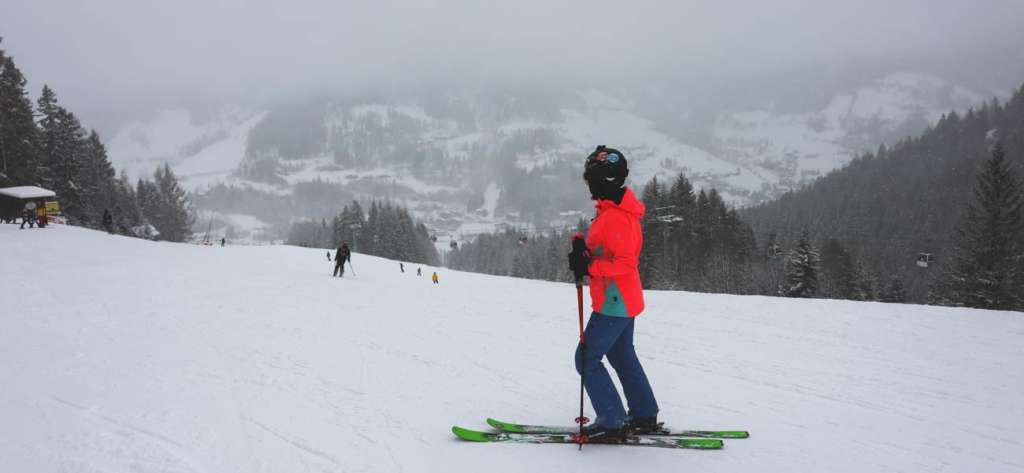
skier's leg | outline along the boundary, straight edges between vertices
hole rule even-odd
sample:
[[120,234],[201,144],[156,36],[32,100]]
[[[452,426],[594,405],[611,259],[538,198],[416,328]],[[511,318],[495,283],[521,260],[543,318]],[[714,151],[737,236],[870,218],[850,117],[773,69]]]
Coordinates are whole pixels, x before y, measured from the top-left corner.
[[[606,355],[620,335],[628,319],[592,313],[585,331],[585,346],[578,345],[575,358],[577,372],[584,376],[584,382],[586,390],[596,414],[595,425],[610,427],[618,427],[624,424],[626,415],[621,399],[608,373],[601,360]],[[585,368],[586,372],[581,371]]]
[[629,415],[635,417],[652,417],[658,414],[658,406],[648,379],[638,359],[633,341],[635,318],[628,318],[628,323],[607,354],[608,360],[616,372],[623,388],[629,409]]

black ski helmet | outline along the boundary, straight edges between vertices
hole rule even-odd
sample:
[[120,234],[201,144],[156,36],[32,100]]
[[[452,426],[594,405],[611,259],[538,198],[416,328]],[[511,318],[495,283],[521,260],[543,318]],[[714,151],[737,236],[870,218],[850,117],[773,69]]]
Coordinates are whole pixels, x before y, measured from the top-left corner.
[[629,173],[625,155],[619,150],[600,145],[586,158],[583,177],[587,183],[593,198],[607,199],[620,194],[625,184],[625,180]]

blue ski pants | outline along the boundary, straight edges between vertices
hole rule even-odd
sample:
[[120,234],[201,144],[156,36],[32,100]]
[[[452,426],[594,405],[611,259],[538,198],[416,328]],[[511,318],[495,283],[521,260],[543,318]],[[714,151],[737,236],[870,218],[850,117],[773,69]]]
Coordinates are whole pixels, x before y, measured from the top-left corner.
[[626,422],[627,413],[607,370],[601,360],[607,356],[608,361],[615,370],[624,391],[629,410],[628,415],[636,417],[656,416],[658,408],[651,386],[636,354],[633,342],[635,318],[610,316],[594,312],[589,319],[584,335],[584,344],[577,346],[575,357],[576,370],[584,377],[584,386],[596,413],[595,426],[619,427]]

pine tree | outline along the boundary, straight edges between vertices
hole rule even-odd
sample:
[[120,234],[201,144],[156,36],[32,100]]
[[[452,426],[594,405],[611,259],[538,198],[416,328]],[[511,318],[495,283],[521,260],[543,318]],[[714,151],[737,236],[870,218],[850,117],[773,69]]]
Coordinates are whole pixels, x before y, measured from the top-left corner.
[[644,248],[640,255],[639,268],[642,283],[645,288],[665,288],[671,283],[671,277],[667,268],[668,258],[668,243],[665,233],[667,229],[666,224],[659,219],[659,208],[666,206],[665,190],[655,177],[644,187],[641,198],[647,210],[641,222],[644,238]]
[[99,228],[104,210],[110,210],[114,200],[115,193],[114,189],[115,185],[114,178],[115,172],[108,159],[105,147],[95,131],[91,131],[89,135],[80,145],[81,152],[79,185],[82,207],[80,215],[83,224]]
[[26,81],[11,59],[0,49],[0,182],[15,184],[38,184],[56,191],[64,216],[72,222],[84,225],[98,226],[104,209],[110,205],[114,190],[114,171],[107,158],[104,146],[95,131],[87,135],[75,115],[59,105],[55,92],[45,84],[37,105],[41,118],[37,126],[33,119],[32,108],[24,87]]
[[695,216],[692,228],[694,236],[695,257],[689,262],[690,272],[696,285],[690,289],[709,293],[710,285],[708,271],[709,257],[715,244],[713,233],[714,223],[714,211],[711,200],[706,190],[702,189],[698,192],[695,202]]
[[644,247],[640,257],[641,280],[645,288],[660,289],[680,289],[710,292],[749,293],[753,287],[750,256],[756,247],[753,231],[739,216],[735,209],[729,209],[716,189],[701,190],[695,196],[692,185],[681,173],[669,188],[653,178],[644,188],[642,198],[647,210],[641,222],[644,239]]
[[819,255],[817,250],[811,244],[807,230],[804,230],[801,237],[790,254],[786,267],[785,287],[780,291],[782,296],[791,297],[813,297],[818,291],[818,277]]
[[334,217],[329,226],[326,218],[319,221],[295,222],[291,228],[288,239],[288,243],[297,245],[336,248],[346,242],[353,251],[404,261],[436,265],[438,255],[425,225],[416,223],[406,208],[387,202],[372,201],[368,215],[364,218],[362,208],[354,200],[350,206],[345,206],[339,214]]
[[1020,308],[1024,305],[1024,260],[1021,236],[1024,232],[1024,217],[1021,210],[1024,205],[1024,191],[1011,166],[1005,159],[1005,153],[1000,143],[996,143],[991,152],[991,158],[985,161],[977,177],[973,201],[968,205],[966,215],[957,230],[958,241],[955,256],[950,268],[936,289],[940,301],[970,307],[1005,310]]
[[353,201],[351,205],[344,207],[341,213],[335,218],[334,241],[334,247],[338,247],[343,243],[347,242],[352,251],[366,252],[366,249],[362,248],[362,234],[366,225],[364,214],[358,202]]
[[[162,209],[160,205],[158,191],[154,183],[146,179],[138,179],[135,194],[137,201],[137,206],[140,216],[139,225],[145,227],[147,225],[157,226],[152,222],[162,220]],[[143,233],[133,230],[133,235],[145,238],[152,238],[158,235],[151,235],[147,232]]]
[[554,281],[562,280],[562,275],[567,273],[567,269],[562,265],[564,255],[568,253],[569,249],[568,243],[564,243],[564,247],[558,243],[561,239],[558,232],[552,229],[545,242],[545,253],[543,260],[545,267],[542,278],[547,280]]
[[888,284],[882,292],[880,298],[880,302],[897,303],[902,303],[906,301],[906,292],[903,286],[902,282],[898,276],[892,275]]
[[139,200],[126,172],[122,170],[120,177],[115,181],[113,191],[113,207],[111,211],[113,219],[113,225],[116,231],[125,235],[131,235],[131,229],[142,225],[142,214]]
[[63,214],[73,222],[81,222],[86,219],[85,210],[82,205],[82,158],[85,133],[76,117],[58,104],[56,94],[49,87],[44,85],[38,104],[38,108],[42,115],[39,125],[42,156],[42,183],[56,192],[61,204]]
[[436,265],[439,260],[438,253],[430,236],[430,232],[424,224],[418,222],[413,236],[417,249],[417,253],[411,261],[424,263],[430,265]]
[[689,273],[690,262],[697,258],[693,229],[696,212],[696,198],[692,185],[681,172],[676,178],[668,193],[668,203],[672,206],[668,221],[664,223],[670,227],[669,256],[670,270],[673,278],[682,287],[695,287],[693,279]]
[[876,278],[868,270],[859,259],[851,257],[853,264],[849,278],[851,285],[851,293],[849,299],[860,301],[867,301],[875,299],[875,288],[877,284]]
[[27,81],[10,56],[0,49],[0,185],[26,185],[39,183],[39,151],[38,132],[33,117],[32,105],[25,87]]
[[377,254],[377,248],[380,240],[379,233],[380,216],[379,205],[376,201],[372,201],[367,214],[365,229],[359,236],[358,245],[362,249],[361,251],[368,254]]
[[193,219],[190,213],[189,203],[186,193],[180,186],[175,175],[169,165],[165,163],[163,167],[158,168],[154,174],[154,182],[157,195],[156,200],[159,211],[151,222],[161,234],[159,238],[169,241],[182,242],[190,238],[192,234],[191,230]]
[[851,255],[843,247],[839,241],[833,238],[829,238],[822,247],[821,254],[821,293],[824,297],[840,299],[849,299],[853,291],[853,284],[851,280],[853,267]]

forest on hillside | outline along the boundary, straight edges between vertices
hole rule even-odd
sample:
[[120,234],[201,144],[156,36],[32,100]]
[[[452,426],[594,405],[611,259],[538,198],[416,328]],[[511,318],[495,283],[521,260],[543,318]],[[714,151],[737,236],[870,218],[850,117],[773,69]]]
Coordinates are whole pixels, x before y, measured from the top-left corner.
[[[991,290],[1001,294],[1024,290],[1024,227],[1022,221],[1022,171],[1024,167],[1024,86],[1005,103],[994,101],[962,114],[951,112],[923,134],[864,155],[809,185],[764,205],[738,210],[726,205],[715,189],[696,189],[682,173],[670,182],[653,180],[643,186],[639,196],[648,210],[642,220],[644,239],[639,268],[645,288],[727,293],[946,304],[1006,308],[1024,301],[998,301],[999,297],[969,294]],[[456,269],[549,280],[569,281],[563,255],[569,251],[569,235],[586,227],[585,221],[573,228],[531,235],[513,229],[482,236],[448,253],[445,263]],[[973,281],[996,289],[970,287]]]
[[[843,168],[830,173],[806,187],[786,194],[774,201],[740,211],[742,218],[750,224],[761,241],[774,240],[783,251],[791,247],[805,229],[820,249],[830,241],[833,248],[837,245],[860,265],[865,273],[882,282],[897,278],[906,289],[908,301],[927,302],[930,289],[943,277],[955,255],[958,228],[975,197],[973,193],[982,164],[990,158],[993,144],[1002,142],[1008,164],[1020,175],[1024,165],[1024,90],[1023,86],[1005,103],[992,101],[962,114],[951,112],[922,134],[857,158]],[[925,268],[917,262],[922,256],[930,260]]]
[[[61,216],[70,224],[94,228],[106,227],[108,231],[133,236],[183,242],[191,237],[191,226],[194,220],[186,193],[179,185],[177,178],[168,165],[157,167],[152,177],[131,182],[124,172],[118,177],[108,158],[106,148],[97,132],[86,128],[75,114],[60,102],[54,89],[44,84],[38,99],[33,105],[27,89],[28,80],[16,64],[13,57],[0,48],[0,187],[39,186],[55,192]],[[21,215],[0,215],[6,219]],[[104,217],[109,216],[110,220],[104,224]]]

